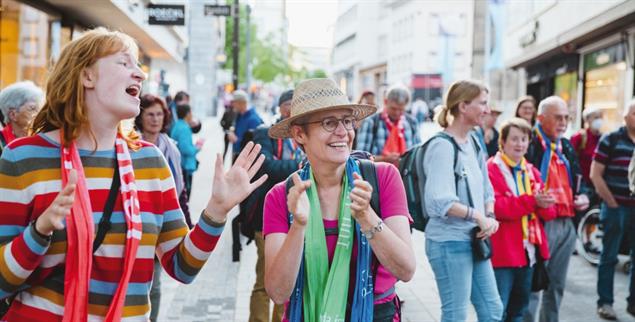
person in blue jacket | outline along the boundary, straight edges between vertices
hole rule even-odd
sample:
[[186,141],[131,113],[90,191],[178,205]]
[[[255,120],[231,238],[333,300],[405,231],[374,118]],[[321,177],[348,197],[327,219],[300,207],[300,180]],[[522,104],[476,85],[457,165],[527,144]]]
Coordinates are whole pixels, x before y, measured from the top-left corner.
[[257,128],[260,124],[264,123],[263,121],[256,111],[254,107],[250,107],[248,103],[248,97],[247,93],[241,90],[237,90],[232,93],[233,97],[232,102],[233,109],[238,113],[235,123],[234,129],[228,132],[227,136],[232,145],[233,161],[239,153],[246,133]]
[[189,199],[191,192],[193,174],[196,170],[198,166],[198,162],[196,159],[196,155],[200,149],[193,144],[193,133],[189,123],[192,117],[191,109],[189,105],[178,105],[176,109],[177,117],[177,121],[173,125],[170,132],[170,136],[177,142],[177,146],[181,154],[182,160],[181,165],[187,194]]

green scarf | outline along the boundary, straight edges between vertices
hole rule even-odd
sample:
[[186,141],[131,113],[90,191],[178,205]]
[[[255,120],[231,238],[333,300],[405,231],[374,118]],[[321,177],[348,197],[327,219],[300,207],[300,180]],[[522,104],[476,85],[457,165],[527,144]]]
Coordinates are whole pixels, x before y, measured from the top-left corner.
[[303,296],[304,321],[308,322],[325,321],[345,321],[350,271],[350,262],[353,245],[353,223],[350,209],[349,186],[347,174],[343,176],[343,185],[340,200],[338,225],[339,229],[338,239],[332,264],[329,271],[328,256],[325,233],[319,199],[312,170],[310,174],[311,186],[307,192],[310,205],[310,213],[305,238],[306,287],[304,287]]

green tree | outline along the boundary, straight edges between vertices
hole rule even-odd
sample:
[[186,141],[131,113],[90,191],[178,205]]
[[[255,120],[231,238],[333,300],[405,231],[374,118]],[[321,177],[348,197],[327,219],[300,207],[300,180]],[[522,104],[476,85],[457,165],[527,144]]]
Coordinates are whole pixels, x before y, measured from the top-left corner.
[[[239,83],[245,83],[246,59],[246,50],[247,12],[246,8],[244,4],[240,4],[239,15],[240,15],[239,24],[239,41],[238,45],[239,49],[239,73],[238,77]],[[233,16],[228,16],[225,21],[226,32],[225,41],[225,50],[226,58],[225,69],[233,70],[233,60],[234,59],[232,42],[233,42],[233,31],[234,21]],[[252,43],[252,48],[254,48],[254,42],[257,29],[254,24],[249,24]],[[232,0],[225,2],[229,5],[233,5],[234,1]]]

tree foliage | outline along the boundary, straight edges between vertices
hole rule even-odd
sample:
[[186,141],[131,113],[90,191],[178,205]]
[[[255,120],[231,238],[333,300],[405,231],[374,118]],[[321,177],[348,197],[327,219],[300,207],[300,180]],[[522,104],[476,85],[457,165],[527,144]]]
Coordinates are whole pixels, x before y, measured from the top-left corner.
[[[252,79],[268,82],[278,81],[282,83],[287,83],[291,80],[303,79],[309,77],[326,77],[326,73],[322,70],[308,71],[303,68],[299,69],[295,69],[289,63],[289,58],[297,49],[289,44],[288,48],[283,48],[280,43],[276,43],[276,38],[274,34],[268,34],[262,39],[257,38],[257,26],[250,20],[251,54]],[[244,84],[246,75],[247,64],[246,63],[246,50],[247,11],[245,5],[240,4],[239,47],[239,83]],[[225,65],[225,69],[233,69],[233,50],[232,46],[234,21],[233,17],[227,17],[226,22],[225,51],[227,59]],[[233,0],[229,0],[227,4],[233,4]]]

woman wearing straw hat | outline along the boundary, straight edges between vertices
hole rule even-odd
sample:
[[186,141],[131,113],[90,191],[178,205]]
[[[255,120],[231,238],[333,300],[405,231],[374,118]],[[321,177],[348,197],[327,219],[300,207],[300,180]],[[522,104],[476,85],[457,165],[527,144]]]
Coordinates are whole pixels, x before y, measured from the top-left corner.
[[375,112],[376,108],[368,105],[351,104],[333,81],[328,79],[312,79],[301,82],[297,87],[293,98],[290,117],[273,126],[268,134],[275,138],[291,137],[304,149],[308,161],[300,171],[292,175],[293,186],[283,181],[270,190],[265,200],[263,233],[266,237],[265,248],[265,285],[268,293],[276,303],[288,303],[284,320],[296,322],[304,317],[304,321],[399,321],[399,303],[393,287],[397,280],[407,281],[411,279],[415,269],[415,259],[410,237],[408,211],[404,188],[399,173],[393,165],[385,163],[375,163],[379,196],[379,215],[370,207],[372,186],[360,176],[357,161],[350,157],[355,123]]

